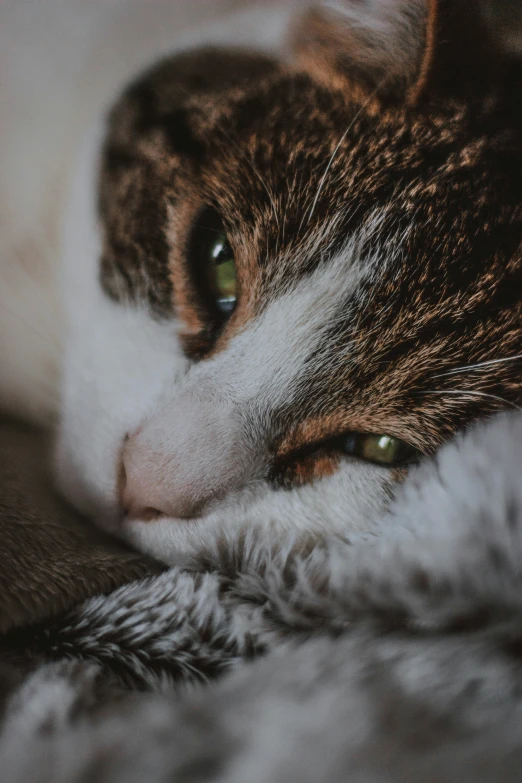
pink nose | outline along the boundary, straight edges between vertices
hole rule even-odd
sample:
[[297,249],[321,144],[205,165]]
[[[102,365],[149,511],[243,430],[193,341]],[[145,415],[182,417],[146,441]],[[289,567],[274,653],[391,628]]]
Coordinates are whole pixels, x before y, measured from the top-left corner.
[[174,465],[166,465],[164,459],[159,458],[144,444],[139,442],[139,437],[130,437],[126,442],[123,449],[120,490],[121,490],[121,504],[126,517],[143,521],[152,521],[161,517],[187,518],[196,517],[210,498],[200,491],[196,492],[196,487],[187,484],[180,486],[179,482],[168,480],[168,473],[176,471]]
[[177,400],[173,413],[167,408],[162,411],[162,415],[147,422],[139,431],[127,438],[122,451],[120,491],[121,504],[127,518],[145,521],[164,517],[187,519],[197,517],[214,501],[244,484],[252,474],[253,466],[246,456],[248,450],[229,406],[204,405],[190,399]]

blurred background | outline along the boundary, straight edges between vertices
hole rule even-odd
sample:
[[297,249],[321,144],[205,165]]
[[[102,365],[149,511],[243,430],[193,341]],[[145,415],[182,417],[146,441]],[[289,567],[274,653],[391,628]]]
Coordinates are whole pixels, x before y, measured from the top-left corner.
[[522,0],[483,0],[486,14],[493,26],[497,34],[502,40],[505,46],[511,50],[522,52]]

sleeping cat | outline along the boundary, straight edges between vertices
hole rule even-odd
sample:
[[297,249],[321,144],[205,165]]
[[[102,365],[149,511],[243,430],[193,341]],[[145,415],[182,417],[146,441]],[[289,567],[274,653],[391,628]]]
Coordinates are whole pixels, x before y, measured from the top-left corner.
[[78,154],[63,208],[63,287],[67,318],[57,462],[58,481],[68,497],[91,517],[154,556],[173,563],[180,553],[199,549],[216,530],[257,524],[276,537],[279,531],[362,530],[377,516],[410,466],[475,419],[518,404],[521,398],[522,168],[518,67],[502,57],[481,21],[478,5],[467,0],[343,0],[313,4],[288,1],[247,9],[181,37],[177,53],[155,63],[124,90],[107,115],[74,117],[80,126],[92,125]]

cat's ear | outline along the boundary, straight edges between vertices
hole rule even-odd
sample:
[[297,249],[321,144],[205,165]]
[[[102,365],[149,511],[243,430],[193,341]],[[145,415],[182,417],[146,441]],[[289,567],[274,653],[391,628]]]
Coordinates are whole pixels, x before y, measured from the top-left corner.
[[334,0],[326,1],[313,7],[304,15],[293,36],[293,45],[299,64],[323,80],[341,87],[356,86],[371,90],[379,98],[416,104],[433,97],[462,97],[485,93],[489,88],[496,55],[493,44],[481,18],[477,0]]

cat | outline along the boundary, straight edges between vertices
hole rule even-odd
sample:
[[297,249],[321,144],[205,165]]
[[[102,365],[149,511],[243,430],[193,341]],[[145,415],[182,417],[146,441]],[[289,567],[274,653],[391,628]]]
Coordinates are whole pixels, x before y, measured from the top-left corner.
[[90,126],[80,150],[63,149],[71,184],[64,188],[61,240],[65,332],[56,469],[61,491],[87,515],[147,553],[169,563],[200,549],[216,530],[258,525],[268,534],[363,530],[379,515],[410,467],[474,420],[521,402],[522,160],[518,65],[502,53],[482,21],[478,3],[460,0],[342,0],[313,4],[290,1],[237,9],[175,38],[162,27],[161,43],[142,48],[132,64],[149,65],[122,90],[100,89],[111,110],[74,115],[78,127]]

